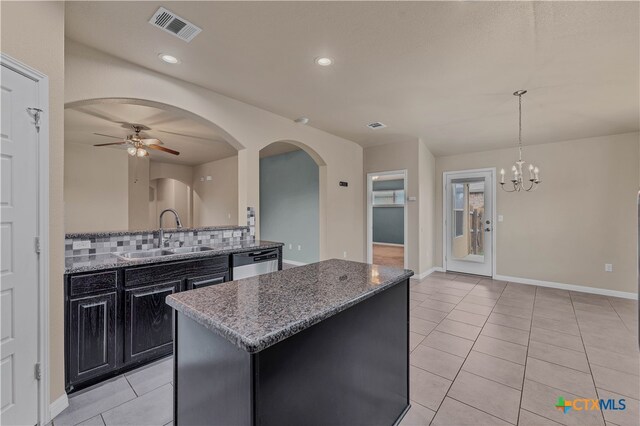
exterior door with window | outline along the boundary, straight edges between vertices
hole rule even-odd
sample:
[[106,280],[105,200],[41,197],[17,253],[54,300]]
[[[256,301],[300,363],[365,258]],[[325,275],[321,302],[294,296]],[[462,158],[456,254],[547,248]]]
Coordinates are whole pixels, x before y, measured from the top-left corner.
[[446,270],[488,276],[493,276],[493,210],[494,182],[495,170],[488,170],[453,172],[445,172],[444,177],[444,227],[445,231],[444,240]]

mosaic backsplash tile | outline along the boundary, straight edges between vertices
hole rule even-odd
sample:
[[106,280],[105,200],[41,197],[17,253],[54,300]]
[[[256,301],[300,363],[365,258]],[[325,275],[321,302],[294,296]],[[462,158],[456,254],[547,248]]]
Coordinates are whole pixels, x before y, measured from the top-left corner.
[[[65,240],[65,257],[108,253],[150,249],[158,246],[158,230],[151,231],[129,232],[115,232],[67,234]],[[186,229],[171,229],[165,230],[165,237],[169,237],[169,247],[215,244],[225,244],[255,240],[255,209],[248,207],[247,212],[247,226],[215,227],[192,228]]]

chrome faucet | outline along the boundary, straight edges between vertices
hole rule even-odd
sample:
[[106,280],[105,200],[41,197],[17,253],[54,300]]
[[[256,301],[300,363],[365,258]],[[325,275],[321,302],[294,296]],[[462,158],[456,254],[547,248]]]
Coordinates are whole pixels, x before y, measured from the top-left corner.
[[165,241],[163,225],[163,215],[168,212],[172,212],[175,217],[176,223],[177,228],[182,228],[182,224],[178,214],[176,210],[172,209],[165,209],[160,213],[159,220],[159,248],[165,247],[168,241],[169,240]]

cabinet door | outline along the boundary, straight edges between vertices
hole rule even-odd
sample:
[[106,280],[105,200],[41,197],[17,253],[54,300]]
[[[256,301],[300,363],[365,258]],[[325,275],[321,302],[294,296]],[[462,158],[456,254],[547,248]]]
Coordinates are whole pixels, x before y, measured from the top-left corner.
[[187,279],[187,290],[191,290],[218,284],[228,281],[229,277],[228,269],[227,271],[209,275],[199,277],[195,277]]
[[166,297],[180,290],[181,281],[173,281],[169,282],[140,287],[125,289],[125,331],[124,358],[125,364],[140,362],[171,353],[173,338],[173,309],[165,303]]
[[69,325],[69,348],[68,367],[69,381],[71,385],[109,372],[116,368],[116,292],[70,300]]

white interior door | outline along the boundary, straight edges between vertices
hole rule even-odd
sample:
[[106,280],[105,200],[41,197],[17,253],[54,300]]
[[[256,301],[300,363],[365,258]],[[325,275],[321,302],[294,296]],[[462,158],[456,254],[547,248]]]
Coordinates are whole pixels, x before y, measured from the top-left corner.
[[448,172],[444,174],[444,210],[443,215],[445,223],[444,230],[445,264],[447,270],[452,271],[488,276],[493,276],[494,244],[493,232],[495,171],[491,169],[474,171]]
[[1,179],[0,214],[1,251],[0,268],[1,331],[0,346],[1,402],[0,423],[7,425],[35,425],[38,421],[38,383],[34,373],[38,357],[38,259],[35,249],[35,240],[38,228],[38,137],[32,117],[27,108],[38,105],[38,90],[36,82],[6,67],[1,65],[1,129],[0,169]]

